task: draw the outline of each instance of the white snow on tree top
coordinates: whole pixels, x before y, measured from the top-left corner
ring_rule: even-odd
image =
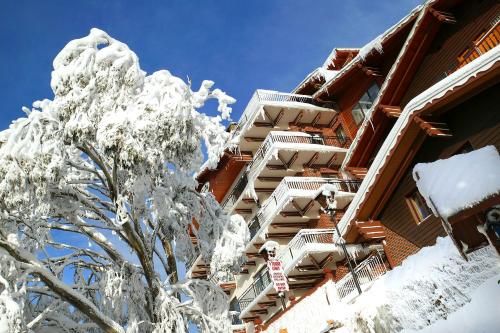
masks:
[[[439,215],[446,219],[487,199],[500,193],[500,157],[494,145],[485,147],[468,153],[457,155],[430,163],[418,163],[413,170],[413,177],[417,184],[418,189],[435,215]]]

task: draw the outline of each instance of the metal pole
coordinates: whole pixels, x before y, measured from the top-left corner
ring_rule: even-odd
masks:
[[[353,277],[354,282],[358,292],[361,295],[362,291],[356,272],[355,272],[351,262],[350,257],[345,244],[345,240],[343,239],[339,229],[338,228],[336,218],[334,214],[334,210],[329,208],[326,209],[330,212],[331,219],[334,224],[336,230],[339,238],[339,241],[343,250],[348,266],[349,271]]]

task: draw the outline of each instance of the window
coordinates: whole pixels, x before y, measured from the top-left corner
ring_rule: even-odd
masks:
[[[364,119],[366,114],[373,104],[379,92],[379,88],[377,84],[373,83],[369,88],[363,95],[358,102],[353,108],[351,113],[353,118],[355,122],[358,126],[362,123]]]
[[[335,131],[336,135],[338,139],[341,144],[345,144],[346,140],[347,142],[347,137],[345,132],[342,127],[343,126],[338,126],[336,130]]]
[[[417,224],[419,224],[433,213],[427,205],[423,196],[417,191],[416,187],[406,198],[407,203]]]

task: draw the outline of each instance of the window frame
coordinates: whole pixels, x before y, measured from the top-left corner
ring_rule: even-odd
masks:
[[[405,201],[410,211],[415,223],[418,225],[427,220],[434,214],[431,209],[427,204],[424,197],[420,193],[417,187],[414,187],[413,190],[408,193],[405,197]],[[422,213],[422,209],[418,202],[417,203],[416,197],[418,197],[420,202],[424,205],[423,208],[429,213],[425,217]]]

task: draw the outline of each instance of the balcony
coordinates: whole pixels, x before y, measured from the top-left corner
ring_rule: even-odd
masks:
[[[285,116],[279,109],[290,109],[305,110],[326,112],[333,114],[327,120],[331,120],[335,113],[331,104],[325,106],[327,107],[320,106],[311,96],[258,89],[254,93],[246,107],[238,123],[238,133],[246,132],[255,122],[261,116],[263,121],[269,122],[269,126],[264,127],[274,127],[279,120],[283,120],[283,124],[287,124],[295,118],[287,119],[287,116],[292,116],[292,114]],[[278,110],[276,116],[270,112],[273,107]],[[265,117],[265,112],[268,112],[270,117]]]
[[[293,200],[298,198],[305,199],[310,203],[325,189],[333,190],[339,193],[349,193],[353,194],[357,192],[361,182],[358,180],[346,180],[312,177],[284,177],[268,199],[264,203],[255,216],[250,225],[251,240],[246,249],[250,248],[258,238],[262,238],[262,231],[266,229],[285,208],[289,205],[293,207]]]
[[[306,167],[319,167],[330,168],[337,167],[342,161],[351,142],[347,139],[334,136],[323,137],[300,132],[292,132],[272,131],[267,136],[261,147],[257,150],[252,161],[247,167],[224,200],[222,205],[225,211],[232,212],[237,205],[244,192],[253,193],[255,198],[257,196],[255,188],[265,191],[265,182],[276,180],[279,182],[282,177],[293,175],[298,171],[302,170]],[[249,183],[253,185],[252,188],[247,188]]]
[[[458,57],[455,64],[446,72],[446,75],[449,75],[464,66],[471,62],[485,53],[489,51],[499,44],[500,44],[500,17],[497,17],[491,24],[490,28],[484,32],[473,41],[469,48],[460,55]]]
[[[283,262],[284,271],[286,275],[293,270],[298,262],[305,264],[305,257],[309,256],[309,261],[311,257],[316,258],[317,262],[321,262],[321,256],[327,256],[338,248],[334,243],[334,229],[304,229],[299,232],[285,248],[278,254],[277,258]],[[262,304],[268,304],[271,300],[265,300],[263,295],[267,295],[273,287],[266,266],[262,271],[258,273],[258,277],[241,295],[238,300],[242,316],[249,312],[259,302],[265,302]],[[312,279],[311,285],[315,283],[317,276],[309,278],[308,274],[302,274],[299,280],[302,287],[308,280]],[[294,289],[295,285],[290,281],[290,289]],[[340,257],[335,259],[341,259]]]

